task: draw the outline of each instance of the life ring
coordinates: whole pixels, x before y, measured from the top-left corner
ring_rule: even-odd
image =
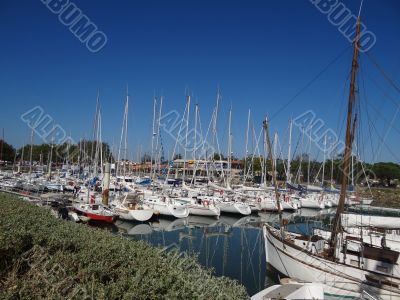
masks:
[[[289,196],[287,195],[286,194],[284,198],[285,202],[289,202]]]
[[[220,190],[220,195],[223,195],[223,190]]]
[[[260,203],[261,203],[262,200],[259,196],[257,200],[259,204]]]
[[[203,203],[204,206],[209,206],[209,201],[208,200],[204,200]]]

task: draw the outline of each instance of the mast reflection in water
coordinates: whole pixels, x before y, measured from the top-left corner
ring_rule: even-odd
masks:
[[[154,246],[160,247],[168,251],[174,249],[193,255],[197,255],[199,263],[208,268],[212,268],[216,276],[225,276],[237,280],[246,287],[249,295],[253,295],[267,287],[279,282],[279,274],[265,262],[265,251],[262,226],[265,222],[274,223],[279,221],[278,214],[260,213],[256,215],[241,217],[233,215],[221,215],[219,219],[207,217],[193,216],[183,219],[166,219],[160,217],[145,223],[137,223],[118,220],[113,228],[103,228],[130,239],[143,240]],[[314,217],[317,211],[312,216],[305,212],[306,217],[301,217],[300,213],[284,214],[284,219],[288,220],[290,230],[302,232],[309,230],[310,222],[315,225]]]

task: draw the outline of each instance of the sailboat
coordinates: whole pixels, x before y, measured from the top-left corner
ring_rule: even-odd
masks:
[[[143,203],[144,198],[144,194],[140,192],[136,192],[134,193],[126,193],[123,197],[122,201],[117,198],[111,204],[112,209],[121,219],[135,221],[141,221],[141,222],[149,220],[153,216],[154,210],[147,205]]]
[[[283,274],[301,282],[311,282],[322,283],[327,285],[323,292],[327,295],[340,298],[349,297],[362,298],[367,296],[373,299],[400,299],[400,279],[399,252],[391,249],[385,245],[377,246],[369,243],[361,238],[352,238],[343,232],[342,215],[345,205],[352,147],[354,137],[357,115],[353,110],[355,106],[356,80],[360,42],[360,16],[357,17],[356,30],[354,43],[350,87],[347,116],[345,146],[343,161],[343,173],[339,201],[329,240],[317,235],[309,236],[287,232],[281,222],[279,229],[267,224],[263,228],[265,242],[267,262]]]
[[[90,192],[90,182],[87,191],[86,203],[82,202],[74,203],[73,208],[77,213],[86,217],[94,221],[99,221],[103,222],[112,223],[115,221],[117,216],[106,206],[100,203],[96,198],[95,192]],[[98,175],[99,157],[100,155],[100,165],[102,170],[102,153],[101,126],[101,113],[99,103],[99,95],[97,101],[95,118],[94,123],[94,132],[95,140],[96,144],[95,155],[92,165],[93,165],[93,178],[92,183],[95,183]],[[83,197],[80,199],[83,201]]]

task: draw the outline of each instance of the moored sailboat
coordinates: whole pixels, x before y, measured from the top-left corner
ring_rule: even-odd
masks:
[[[357,18],[356,33],[354,44],[350,88],[348,104],[346,134],[343,161],[343,173],[339,201],[331,232],[328,239],[318,235],[308,236],[285,231],[281,221],[280,230],[268,224],[264,225],[263,231],[265,239],[266,259],[273,267],[282,273],[301,282],[314,282],[326,284],[324,293],[331,296],[343,298],[351,297],[362,298],[365,293],[375,298],[386,299],[400,299],[400,281],[399,252],[388,248],[384,245],[377,246],[369,243],[360,238],[350,236],[343,231],[342,215],[346,201],[347,185],[349,176],[350,162],[357,118],[357,114],[354,112],[356,97],[356,76],[358,65],[358,59],[360,43],[360,17]]]

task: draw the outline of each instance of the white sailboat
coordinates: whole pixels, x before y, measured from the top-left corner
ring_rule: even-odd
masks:
[[[301,282],[309,282],[322,283],[326,285],[325,294],[339,298],[350,297],[362,298],[366,294],[370,295],[375,299],[400,299],[400,279],[399,252],[383,246],[379,246],[369,244],[360,239],[349,238],[344,232],[341,216],[345,205],[349,168],[356,123],[356,116],[353,110],[355,106],[356,80],[360,42],[360,17],[357,18],[352,65],[350,91],[348,105],[345,147],[343,161],[343,172],[340,197],[329,240],[325,240],[323,236],[306,236],[285,231],[282,222],[279,230],[268,224],[264,225],[263,231],[265,239],[266,259],[273,267],[282,273]]]
[[[121,219],[135,221],[141,221],[141,222],[149,220],[154,214],[154,210],[147,205],[143,203],[144,198],[144,194],[139,192],[134,193],[127,193],[124,195],[122,200],[116,198],[110,205],[115,214],[117,214]]]
[[[154,213],[157,214],[179,218],[184,218],[188,217],[189,213],[189,209],[186,204],[179,203],[174,201],[170,198],[165,196],[159,195],[150,195],[145,197],[144,203],[148,205],[149,207],[153,209]]]

